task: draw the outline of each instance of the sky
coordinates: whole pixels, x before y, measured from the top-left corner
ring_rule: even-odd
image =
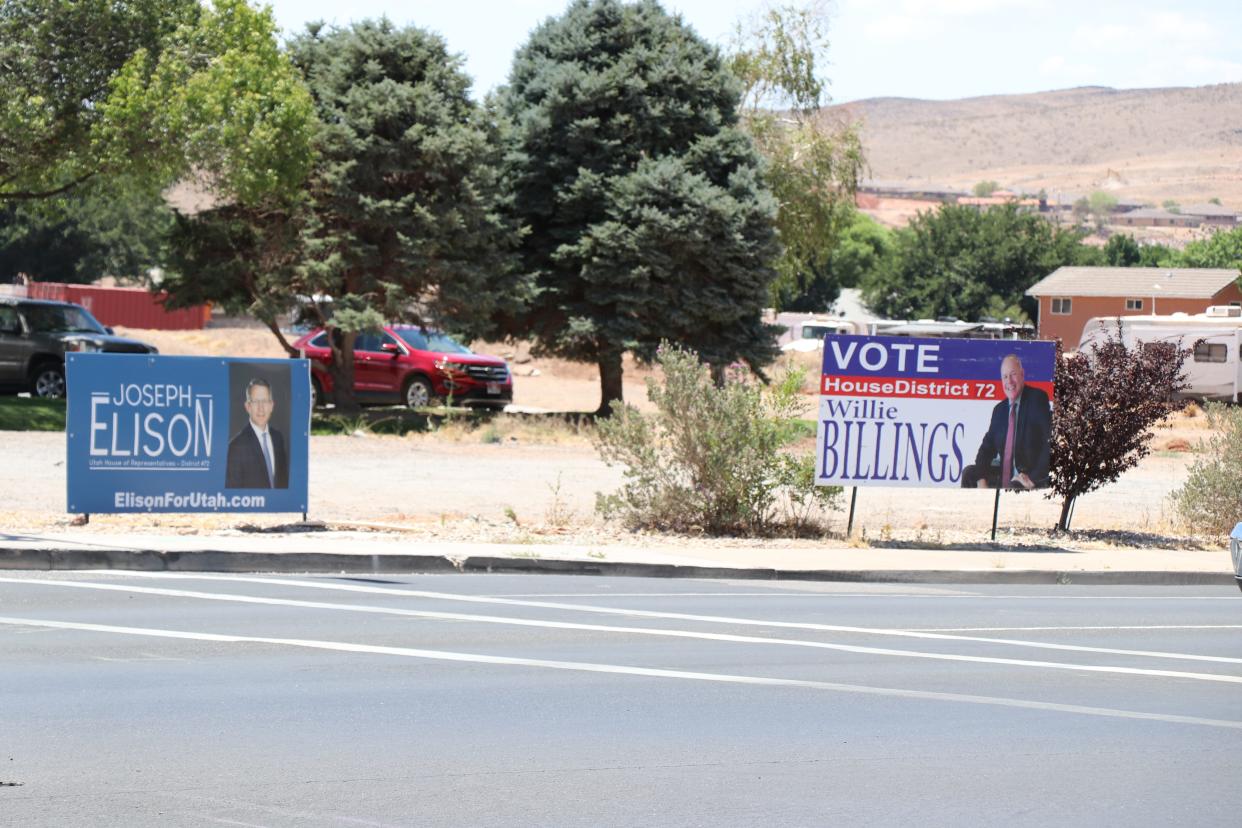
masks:
[[[1090,85],[1129,88],[1202,85],[1242,81],[1242,2],[1235,0],[879,0],[824,0],[830,23],[829,65],[824,70],[833,102],[841,103],[875,97],[902,97],[944,100],[985,95],[1025,93]],[[506,81],[514,51],[523,44],[532,28],[565,10],[569,0],[357,0],[343,3],[324,0],[264,0],[272,5],[278,25],[288,34],[300,31],[312,19],[343,26],[354,20],[384,16],[401,25],[415,25],[442,34],[452,52],[462,55],[477,98]],[[764,8],[765,0],[663,0],[664,8],[679,13],[705,39],[724,47],[738,22]]]

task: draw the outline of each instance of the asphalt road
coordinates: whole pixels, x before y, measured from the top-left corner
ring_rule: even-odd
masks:
[[[924,587],[819,583],[687,581],[541,576],[419,576],[386,578],[80,573],[0,573],[0,826],[697,825],[1237,825],[1242,799],[1242,599],[1236,588]]]

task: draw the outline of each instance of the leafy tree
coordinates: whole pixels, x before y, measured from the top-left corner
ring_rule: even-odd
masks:
[[[53,0],[9,0],[0,7],[0,79],[7,91],[0,105],[0,200],[31,199],[58,195],[97,177],[135,177],[161,187],[192,170],[226,197],[252,202],[273,189],[295,189],[308,170],[312,110],[307,92],[277,45],[270,9],[256,10],[242,0],[216,0],[210,9],[190,0],[86,0],[70,3]]]
[[[1208,203],[1214,204],[1220,206],[1222,203],[1219,197],[1212,197],[1208,199]]]
[[[297,296],[327,298],[306,306],[312,320],[331,331],[332,371],[338,407],[356,409],[353,393],[353,345],[358,333],[395,318],[465,332],[481,329],[499,305],[506,304],[512,293],[501,278],[510,271],[504,255],[513,235],[496,211],[495,150],[479,112],[468,96],[469,80],[440,37],[414,27],[399,28],[382,20],[360,22],[347,29],[328,29],[316,24],[289,44],[295,65],[304,73],[322,126],[316,144],[318,160],[301,198],[273,205],[235,204],[178,224],[178,237],[183,253],[177,286],[180,300],[203,295],[246,307],[275,329],[274,316]]]
[[[850,222],[841,233],[840,239],[829,252],[826,261],[815,269],[809,283],[796,295],[788,292],[792,286],[785,282],[778,283],[781,292],[777,306],[787,310],[805,312],[825,312],[839,295],[841,288],[854,288],[864,283],[879,271],[892,266],[891,260],[894,254],[894,233],[860,211],[855,211]]]
[[[801,295],[809,302],[826,306],[836,298],[841,284],[831,279],[829,259],[856,214],[854,196],[865,165],[859,133],[856,124],[831,121],[821,107],[827,102],[827,82],[819,73],[827,61],[827,16],[821,4],[771,6],[737,30],[727,64],[742,82],[743,124],[766,161],[764,177],[778,203],[776,225],[783,249],[776,263],[778,276],[772,287],[772,304],[781,309]]]
[[[170,293],[169,307],[180,307],[210,302],[234,314],[249,313],[264,323],[291,357],[297,353],[280,329],[277,316],[292,309],[302,289],[298,268],[306,253],[300,235],[309,218],[308,200],[303,198],[256,206],[225,204],[194,215],[177,214],[168,235],[168,269],[163,286]]]
[[[1085,255],[1081,232],[1057,229],[1035,214],[1023,211],[1014,205],[1005,205],[981,212],[967,206],[943,205],[939,210],[920,213],[907,227],[896,232],[892,265],[873,272],[863,282],[864,298],[876,312],[894,318],[933,318],[945,316],[976,320],[980,315],[1017,317],[1034,313],[1024,296],[1025,290],[1061,265],[1080,264]]]
[[[1119,324],[1114,336],[1087,351],[1072,355],[1063,354],[1058,341],[1050,470],[1050,498],[1061,498],[1062,506],[1057,529],[1069,530],[1071,511],[1077,498],[1115,480],[1149,453],[1151,429],[1179,407],[1173,395],[1185,385],[1182,365],[1190,352],[1168,342],[1140,343],[1130,348],[1123,342]]]
[[[1168,211],[1174,213],[1180,213],[1180,206],[1175,200],[1170,199],[1163,201],[1161,206]]]
[[[1139,265],[1142,258],[1142,250],[1132,236],[1118,233],[1110,236],[1103,250],[1105,263],[1110,266],[1117,267],[1131,267]]]
[[[1105,191],[1093,191],[1088,200],[1090,214],[1094,219],[1098,229],[1102,229],[1108,222],[1111,215],[1118,203],[1118,199]]]
[[[172,214],[158,192],[114,180],[107,188],[88,183],[65,195],[34,201],[11,202],[0,208],[0,281],[7,281],[20,272],[40,281],[89,282],[105,275],[136,281],[142,280],[150,269],[166,263],[165,236],[172,223]]]
[[[984,180],[976,183],[973,188],[973,194],[977,197],[989,197],[1000,188],[999,183],[993,180]]]
[[[1188,243],[1177,258],[1179,267],[1228,268],[1242,269],[1242,228],[1235,228],[1231,230],[1219,230],[1206,238]]]
[[[1083,224],[1087,221],[1091,214],[1091,205],[1089,200],[1085,195],[1074,201],[1072,208],[1072,214],[1078,224]]]
[[[1179,252],[1167,246],[1155,243],[1140,245],[1140,259],[1137,266],[1144,267],[1165,267],[1176,266],[1180,256]]]
[[[641,360],[652,360],[662,337],[690,346],[718,368],[740,359],[757,370],[775,357],[774,329],[761,321],[778,249],[771,221],[776,207],[759,177],[759,160],[749,139],[738,127],[738,86],[716,50],[652,0],[630,4],[609,0],[576,0],[561,17],[542,23],[516,55],[509,83],[495,103],[508,131],[507,176],[514,214],[528,230],[520,249],[524,271],[534,276],[535,288],[526,307],[501,309],[497,317],[508,334],[533,336],[536,351],[599,365],[602,415],[622,396],[622,355],[629,350]]]
[[[181,25],[192,24],[199,12],[198,0],[134,0],[125,3],[108,0],[6,0],[0,7],[0,82],[6,92],[0,97],[0,200],[28,199],[60,194],[99,173],[103,161],[95,143],[103,119],[102,104],[108,98],[114,78],[138,51],[157,59],[167,38]]]

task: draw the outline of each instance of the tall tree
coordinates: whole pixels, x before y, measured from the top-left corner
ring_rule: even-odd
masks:
[[[194,0],[6,0],[0,7],[0,81],[6,92],[0,99],[0,201],[52,198],[96,178],[135,177],[158,188],[193,170],[226,197],[251,201],[276,188],[295,188],[308,170],[311,108],[305,89],[277,46],[271,11],[254,9],[243,0],[217,0],[208,8]]]
[[[822,76],[829,48],[827,13],[822,0],[813,0],[805,5],[772,5],[737,27],[728,63],[743,85],[743,125],[765,159],[764,178],[777,201],[776,225],[782,246],[770,301],[780,309],[790,300],[802,307],[812,303],[827,307],[845,284],[836,280],[829,260],[855,216],[854,197],[866,164],[857,125],[831,117],[822,109],[829,101],[827,80]]]
[[[509,83],[495,104],[508,125],[509,149],[505,168],[515,214],[527,230],[520,250],[525,271],[535,278],[531,301],[515,313],[503,308],[499,319],[509,334],[533,336],[537,351],[599,365],[602,415],[622,398],[622,356],[627,352],[651,361],[662,338],[682,342],[719,368],[738,359],[758,370],[775,357],[773,330],[761,322],[778,248],[771,222],[776,207],[759,177],[759,160],[749,139],[738,127],[738,85],[717,50],[651,0],[630,4],[609,0],[575,0],[564,14],[539,26],[516,55]]]
[[[306,308],[313,320],[331,331],[332,370],[337,405],[346,411],[357,407],[353,392],[353,344],[358,333],[396,318],[472,334],[484,328],[497,305],[505,304],[515,288],[503,280],[511,271],[506,256],[514,235],[496,210],[495,144],[468,92],[469,81],[439,35],[382,20],[361,22],[344,29],[313,25],[289,44],[294,62],[305,75],[322,127],[316,142],[318,161],[300,198],[279,203],[231,204],[178,224],[181,276],[177,281],[179,300],[212,298],[248,308],[280,335],[274,317],[298,296],[313,300]]]
[[[863,212],[855,210],[852,218],[841,232],[839,239],[829,252],[825,261],[814,266],[810,280],[801,285],[785,281],[778,282],[779,296],[775,306],[791,311],[822,313],[826,311],[838,297],[842,288],[854,288],[866,282],[873,274],[891,266],[894,247],[894,234]]]
[[[111,0],[5,0],[0,6],[0,110],[0,199],[17,200],[57,195],[98,174],[103,163],[95,140],[104,117],[101,107],[112,91],[111,84],[121,70],[140,51],[157,60],[167,39],[180,26],[194,23],[199,13],[198,0],[133,0],[124,3]]]
[[[1219,230],[1207,238],[1189,242],[1177,258],[1179,266],[1206,268],[1229,268],[1242,269],[1242,227],[1229,230]]]

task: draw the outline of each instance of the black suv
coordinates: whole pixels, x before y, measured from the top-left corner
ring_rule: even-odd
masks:
[[[5,297],[0,297],[0,393],[30,392],[36,397],[57,398],[65,396],[64,356],[66,352],[159,353],[155,347],[142,342],[113,335],[112,330],[102,325],[83,307],[73,303]]]

